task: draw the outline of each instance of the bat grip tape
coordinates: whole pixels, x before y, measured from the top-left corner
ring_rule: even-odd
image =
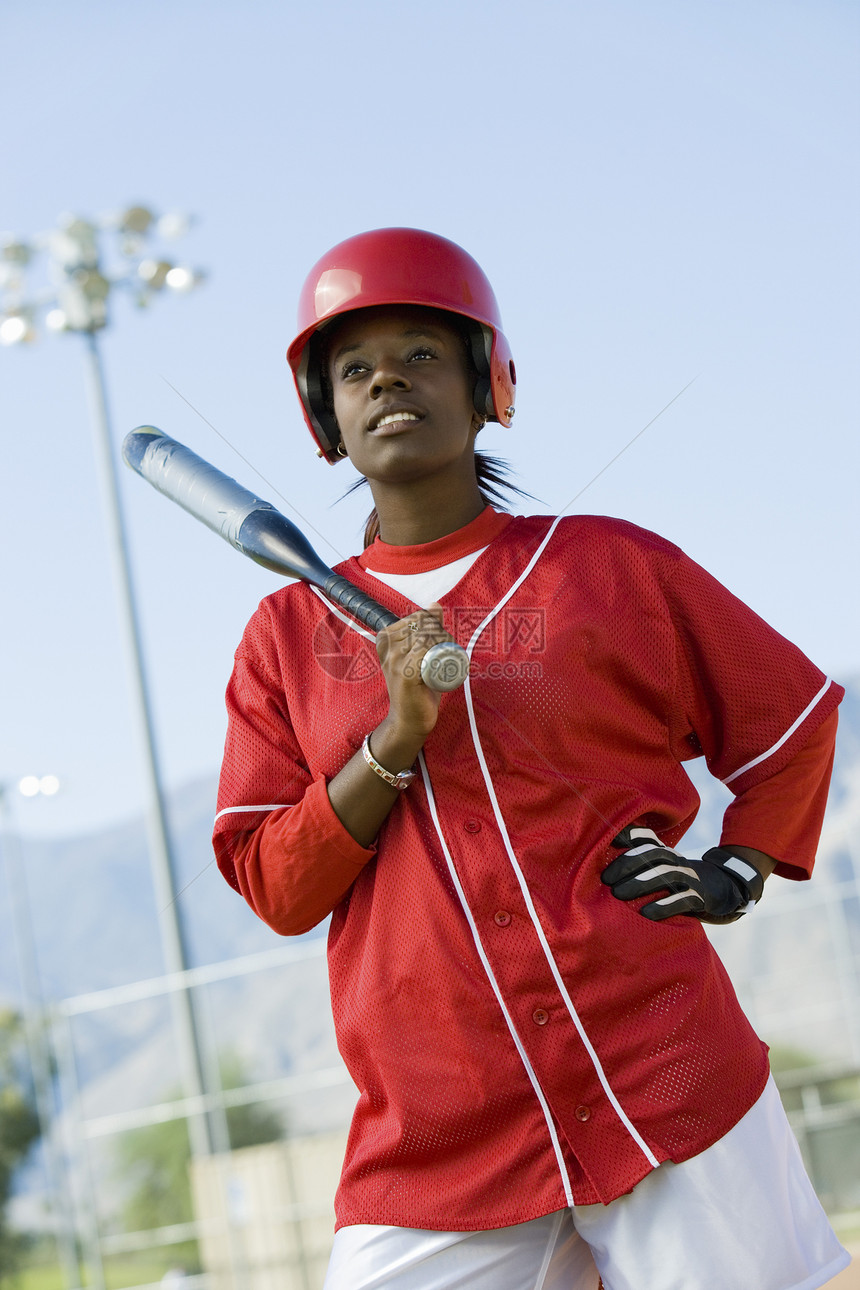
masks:
[[[326,579],[323,588],[326,596],[373,630],[377,631],[398,621],[397,615],[386,609],[346,579],[336,573]]]

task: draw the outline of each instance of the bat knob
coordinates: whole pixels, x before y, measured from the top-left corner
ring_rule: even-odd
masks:
[[[469,673],[469,658],[462,646],[452,642],[443,642],[430,647],[422,658],[420,669],[422,679],[429,689],[439,692],[446,692],[461,687]]]

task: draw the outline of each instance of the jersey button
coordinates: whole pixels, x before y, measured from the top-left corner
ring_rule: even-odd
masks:
[[[512,917],[510,913],[506,911],[500,910],[495,913],[494,920],[497,925],[501,927],[506,927],[512,922]]]
[[[465,830],[471,833],[476,833],[481,831],[481,824],[478,820],[470,819],[465,821],[464,826]]]
[[[579,1105],[575,1110],[575,1115],[578,1120],[584,1123],[590,1119],[591,1115],[591,1111],[590,1107],[583,1105]]]
[[[549,1014],[544,1008],[536,1008],[533,1013],[533,1021],[540,1026],[546,1025],[549,1019]]]

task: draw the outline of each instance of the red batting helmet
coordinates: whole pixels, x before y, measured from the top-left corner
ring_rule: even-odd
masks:
[[[298,334],[286,351],[306,420],[323,456],[333,463],[341,459],[336,450],[341,435],[325,399],[322,382],[319,335],[330,321],[353,310],[383,305],[417,305],[454,313],[474,324],[469,330],[473,360],[479,374],[474,397],[476,408],[481,415],[509,427],[514,411],[515,370],[492,288],[477,262],[456,244],[435,234],[408,228],[387,228],[359,234],[337,245],[320,259],[309,274],[302,289],[298,311]]]

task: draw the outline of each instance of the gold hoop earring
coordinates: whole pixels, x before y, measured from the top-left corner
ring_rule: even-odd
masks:
[[[342,439],[338,444],[336,448],[337,453],[340,457],[345,458],[349,456],[345,448]]]

